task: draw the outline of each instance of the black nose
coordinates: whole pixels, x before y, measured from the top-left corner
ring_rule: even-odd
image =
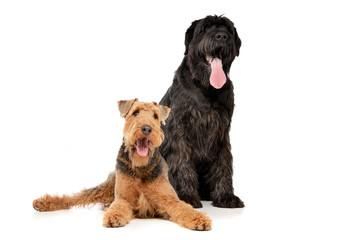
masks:
[[[227,33],[220,31],[222,32],[217,32],[215,35],[215,39],[218,41],[225,41],[229,38],[228,37]]]
[[[150,134],[152,132],[152,128],[150,126],[146,125],[142,126],[141,129],[142,133],[146,136]]]

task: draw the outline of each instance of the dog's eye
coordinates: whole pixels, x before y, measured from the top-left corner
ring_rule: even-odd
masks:
[[[156,114],[155,113],[153,117],[155,117],[153,118],[157,120],[158,119],[158,115]]]
[[[132,115],[135,116],[137,116],[139,113],[139,111],[134,111]]]

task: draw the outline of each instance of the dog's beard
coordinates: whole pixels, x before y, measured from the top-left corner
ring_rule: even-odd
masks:
[[[190,66],[190,70],[194,78],[198,80],[202,85],[207,87],[211,85],[214,89],[221,89],[225,84],[227,80],[227,73],[229,72],[231,64],[235,57],[234,49],[231,43],[225,46],[216,44],[212,41],[203,40],[199,43],[197,49],[192,46],[193,51],[189,54]]]

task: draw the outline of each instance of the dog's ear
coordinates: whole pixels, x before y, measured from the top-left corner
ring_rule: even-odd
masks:
[[[239,56],[240,48],[242,43],[238,35],[236,28],[234,26],[234,32],[235,44],[237,56]]]
[[[196,20],[194,21],[193,21],[191,25],[187,30],[185,36],[185,45],[186,49],[184,55],[187,55],[188,54],[189,46],[190,43],[193,38],[193,35],[196,27],[200,21],[201,20]]]
[[[129,112],[133,104],[139,100],[136,98],[132,100],[122,100],[118,101],[118,109],[119,107],[121,117],[125,118],[126,116]]]
[[[167,125],[166,124],[165,122],[168,117],[171,110],[169,107],[161,105],[155,102],[153,102],[154,105],[159,108],[160,112],[160,120],[163,125]]]
[[[160,113],[161,121],[164,126],[167,123],[165,122],[168,117],[171,110],[169,107],[165,106],[159,105]]]

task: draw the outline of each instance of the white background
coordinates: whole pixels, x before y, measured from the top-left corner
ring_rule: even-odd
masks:
[[[1,239],[84,239],[94,237],[101,239],[162,239],[217,239],[221,238],[252,239],[360,239],[360,211],[359,174],[360,148],[360,53],[359,8],[354,1],[176,1],[15,1],[0,1],[0,129]],[[98,205],[91,209],[76,209],[51,213],[37,213],[32,208],[32,200],[46,193],[70,193],[101,183],[113,168],[122,137],[123,120],[119,116],[116,100],[138,98],[143,101],[159,101],[171,84],[174,72],[182,61],[184,49],[184,35],[191,22],[210,14],[224,14],[234,22],[243,43],[240,55],[233,63],[230,75],[235,87],[236,106],[232,123],[231,138],[234,160],[234,191],[247,204],[244,209],[225,209],[213,208],[208,201],[202,211],[206,211],[213,220],[213,230],[208,232],[192,232],[166,220],[133,220],[125,228],[109,229],[102,227],[102,212]]]

